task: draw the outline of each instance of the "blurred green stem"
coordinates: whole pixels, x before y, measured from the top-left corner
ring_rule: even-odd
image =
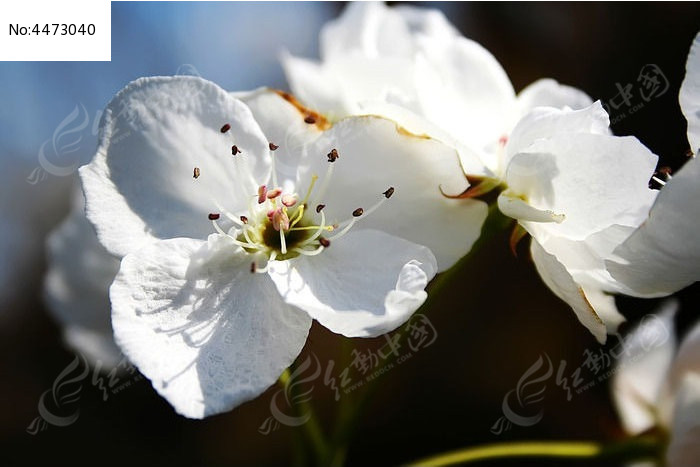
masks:
[[[664,442],[657,437],[635,437],[617,443],[607,444],[591,441],[532,441],[505,443],[476,446],[437,455],[422,459],[408,465],[412,467],[440,467],[482,461],[490,461],[509,458],[560,458],[568,461],[583,460],[629,461],[647,459],[659,459],[663,456]]]

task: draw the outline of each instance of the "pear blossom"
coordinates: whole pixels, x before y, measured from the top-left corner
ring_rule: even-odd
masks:
[[[666,457],[667,464],[672,467],[694,465],[700,456],[700,449],[697,442],[697,434],[700,429],[700,324],[696,324],[686,335],[678,346],[673,320],[679,304],[675,301],[669,300],[663,305],[664,309],[658,314],[659,329],[649,329],[648,323],[642,322],[625,340],[626,351],[618,363],[612,385],[613,395],[623,426],[628,433],[635,435],[657,428],[670,437]]]
[[[199,418],[228,410],[262,393],[300,353],[313,318],[332,331],[351,337],[375,336],[392,330],[407,320],[426,298],[425,286],[436,273],[448,268],[467,251],[478,236],[486,205],[444,198],[439,186],[459,193],[467,188],[455,150],[430,138],[414,135],[389,120],[377,117],[348,118],[333,124],[286,94],[264,89],[234,96],[202,78],[144,78],[131,83],[114,98],[105,112],[97,155],[80,172],[86,197],[86,212],[106,250],[123,260],[110,291],[114,336],[121,350],[152,382],[156,390],[184,416]]]
[[[662,187],[645,223],[621,245],[615,249],[606,263],[610,275],[640,296],[664,296],[675,292],[700,279],[700,240],[697,234],[700,210],[697,200],[700,195],[700,166],[697,160],[697,154],[700,149],[700,33],[692,43],[686,66],[686,76],[681,86],[679,97],[680,106],[687,120],[687,135],[693,157]]]
[[[501,176],[503,168],[498,162],[501,145],[519,119],[536,106],[579,109],[592,104],[591,98],[578,89],[560,84],[551,79],[541,79],[522,90],[517,96],[506,73],[493,55],[478,43],[462,36],[440,11],[407,6],[389,7],[380,2],[355,2],[348,5],[339,18],[326,24],[320,34],[320,62],[283,54],[282,62],[292,90],[302,101],[334,119],[349,115],[374,114],[394,119],[413,132],[428,134],[458,148],[466,170],[472,175]]]
[[[76,189],[73,195],[72,208],[65,220],[51,232],[47,239],[48,259],[49,267],[44,280],[44,294],[48,308],[63,327],[62,334],[68,346],[81,353],[94,365],[101,364],[100,368],[110,370],[118,365],[122,358],[121,352],[114,342],[110,319],[110,307],[108,290],[119,268],[120,260],[107,252],[98,241],[93,228],[85,216],[83,192]]]
[[[502,213],[518,220],[519,225],[532,236],[531,253],[538,272],[547,286],[572,307],[578,319],[601,343],[625,319],[617,310],[611,293],[630,292],[608,275],[605,269],[604,259],[645,220],[657,193],[647,187],[659,159],[634,137],[616,137],[609,134],[607,114],[598,102],[587,108],[578,111],[549,108],[536,108],[516,126],[504,149],[505,175],[497,202]]]

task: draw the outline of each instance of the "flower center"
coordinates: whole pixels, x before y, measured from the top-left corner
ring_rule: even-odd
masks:
[[[390,187],[383,193],[379,201],[368,209],[356,208],[348,219],[336,224],[327,224],[324,208],[326,204],[320,204],[331,182],[336,161],[341,157],[335,147],[327,154],[328,168],[317,190],[315,190],[319,177],[313,174],[302,199],[297,193],[285,193],[282,188],[278,188],[274,152],[279,146],[269,143],[272,163],[272,189],[265,185],[258,186],[257,194],[249,196],[248,209],[245,215],[238,216],[227,211],[217,203],[220,213],[209,213],[209,218],[218,233],[229,237],[246,252],[253,256],[251,272],[263,273],[267,271],[270,263],[277,260],[286,260],[302,256],[314,256],[320,254],[335,241],[347,233],[362,216],[369,215],[394,194],[394,188]],[[233,224],[226,232],[218,223],[222,214]]]

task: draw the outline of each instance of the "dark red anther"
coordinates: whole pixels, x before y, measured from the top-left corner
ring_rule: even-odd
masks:
[[[193,172],[193,178],[197,179],[200,175],[200,169],[198,167],[194,167]]]
[[[220,218],[220,214],[218,213],[211,213],[209,214],[208,215],[208,219],[214,221],[212,220],[217,220]]]
[[[315,117],[311,115],[307,115],[304,120],[305,123],[310,124],[315,124],[316,122],[316,121]]]
[[[364,212],[363,208],[358,208],[354,210],[352,214],[354,218],[355,217],[358,217],[362,216]]]
[[[327,154],[328,162],[335,162],[339,157],[338,151],[334,148]]]
[[[229,131],[231,127],[231,125],[227,123],[223,125],[220,130],[222,132],[220,133],[225,133]]]
[[[318,204],[315,209],[317,213],[319,213],[325,208],[325,204]]]
[[[245,224],[249,223],[248,222],[248,218],[245,216],[240,216],[240,220]]]
[[[323,247],[327,248],[329,247],[331,242],[327,239],[323,237],[321,237],[319,238],[319,242]]]
[[[275,143],[270,142],[269,145],[269,149],[272,151],[274,151],[279,148],[279,146],[274,144]]]
[[[252,262],[250,268],[250,272],[255,274],[257,267],[255,262]]]
[[[235,156],[237,154],[243,152],[235,145],[233,145],[231,149],[233,155]]]
[[[383,194],[387,199],[391,197],[394,193],[394,187],[389,187]]]

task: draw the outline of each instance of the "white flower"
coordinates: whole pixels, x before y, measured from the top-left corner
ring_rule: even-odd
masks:
[[[71,212],[66,218],[49,236],[47,242],[49,268],[44,279],[44,293],[48,308],[63,327],[62,331],[64,339],[69,346],[85,355],[92,364],[102,363],[102,368],[108,371],[118,365],[123,356],[114,342],[110,319],[110,307],[108,290],[119,268],[119,259],[109,254],[98,241],[92,226],[86,219],[84,211],[84,198],[81,190],[75,190]]]
[[[624,319],[618,312],[611,293],[628,290],[610,277],[603,261],[645,218],[656,193],[646,187],[658,159],[635,139],[610,136],[608,115],[583,92],[547,79],[533,83],[516,96],[509,79],[495,58],[478,44],[459,35],[440,12],[409,7],[389,8],[381,3],[352,3],[340,18],[326,25],[321,34],[321,63],[285,56],[283,62],[292,87],[304,100],[320,107],[332,117],[367,113],[390,117],[415,133],[430,135],[457,148],[471,188],[461,196],[476,198],[495,188],[506,189],[498,199],[501,212],[514,218],[533,236],[532,252],[539,273],[554,293],[571,305],[580,321],[601,341]]]
[[[677,301],[668,301],[656,322],[643,321],[625,340],[625,353],[619,363],[613,382],[613,395],[625,430],[632,435],[639,434],[656,427],[670,434],[670,443],[666,455],[667,464],[673,467],[694,465],[700,457],[700,446],[697,442],[697,436],[700,429],[700,324],[696,324],[686,335],[678,348],[672,322],[677,309]]]
[[[423,9],[406,6],[391,8],[377,2],[358,2],[349,4],[341,16],[325,25],[320,34],[320,63],[283,54],[283,65],[293,91],[304,102],[332,118],[348,115],[373,114],[392,118],[415,133],[426,133],[458,148],[466,170],[472,175],[500,175],[503,169],[499,163],[499,140],[505,140],[516,122],[532,108],[539,106],[582,108],[593,103],[586,94],[572,87],[560,85],[551,79],[540,80],[525,88],[517,97],[506,73],[491,53],[477,43],[462,36],[438,10]]]
[[[700,217],[700,205],[697,201],[700,196],[700,164],[697,160],[697,154],[700,149],[700,34],[697,34],[691,47],[686,66],[686,76],[682,84],[679,97],[680,105],[688,123],[688,140],[694,156],[662,188],[646,222],[623,244],[614,250],[612,257],[606,264],[613,277],[640,296],[659,296],[671,294],[695,282],[700,280],[700,239],[698,232]]]
[[[262,393],[290,365],[304,345],[312,317],[330,329],[348,336],[375,336],[398,327],[426,300],[425,286],[435,273],[448,268],[469,249],[477,236],[486,211],[483,203],[466,204],[442,196],[438,184],[458,192],[467,188],[454,150],[433,140],[409,134],[393,122],[375,117],[348,118],[331,126],[323,117],[298,105],[292,97],[265,90],[243,95],[245,104],[206,80],[188,77],[140,79],[117,94],[106,110],[99,148],[92,162],[80,170],[87,201],[86,210],[102,244],[113,254],[124,257],[110,293],[115,339],[123,351],[181,415],[201,417],[225,411]]]
[[[552,291],[571,306],[579,319],[599,341],[604,342],[608,331],[612,331],[624,318],[618,313],[611,293],[624,291],[605,271],[604,258],[645,220],[656,195],[655,191],[648,188],[648,183],[656,167],[657,157],[633,137],[614,137],[608,133],[608,116],[598,102],[579,111],[539,108],[532,111],[515,127],[505,149],[504,191],[497,197],[500,211],[516,220],[532,237],[531,252],[538,272]]]

